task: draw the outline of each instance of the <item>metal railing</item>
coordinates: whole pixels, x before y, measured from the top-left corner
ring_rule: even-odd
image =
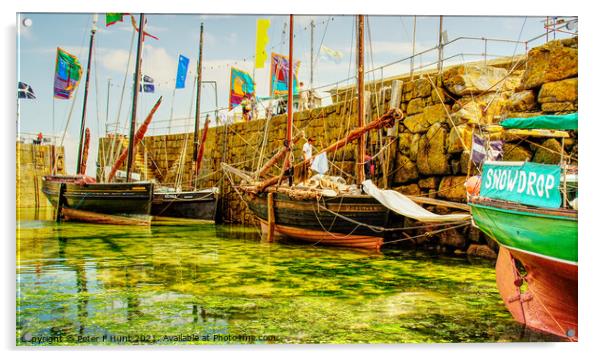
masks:
[[[549,30],[540,35],[524,41],[495,38],[461,36],[441,44],[416,53],[392,62],[370,69],[365,72],[367,78],[366,86],[380,82],[388,81],[395,77],[417,75],[417,71],[429,71],[447,66],[482,60],[484,64],[494,60],[506,57],[512,58],[525,55],[531,48],[544,44],[548,35],[555,31]],[[174,133],[192,132],[194,128],[194,121],[187,117],[164,120],[154,120],[149,130],[150,135],[166,134],[165,130]],[[337,81],[314,87],[310,90],[320,93],[346,91],[353,88],[356,77],[355,75]],[[440,49],[444,52],[455,44],[477,41],[481,43],[482,52],[457,52],[437,60]],[[108,123],[106,127],[106,133],[114,133],[127,134],[130,125],[126,124],[116,129],[115,123]],[[510,52],[503,54],[490,52],[493,44],[502,44],[515,45]],[[211,113],[215,116],[219,113],[229,111],[228,107],[217,107],[213,109],[201,112],[201,117]],[[416,66],[416,60],[421,58],[432,56],[435,60]],[[236,120],[237,114],[231,114],[227,122],[231,123]],[[212,126],[218,126],[224,124],[219,121],[212,121]],[[342,101],[334,101],[330,103],[326,102],[323,106],[331,105]],[[409,67],[399,67],[407,63]],[[266,116],[258,116],[259,120]],[[386,71],[391,74],[386,75]],[[332,96],[323,96],[327,98]]]

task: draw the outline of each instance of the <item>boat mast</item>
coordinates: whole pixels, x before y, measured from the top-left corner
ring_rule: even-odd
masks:
[[[289,32],[289,58],[288,81],[288,97],[287,120],[287,131],[286,136],[287,144],[290,148],[291,144],[292,136],[293,106],[293,75],[294,71],[293,50],[293,16],[291,13],[290,17]]]
[[[130,183],[131,172],[134,153],[134,140],[136,129],[136,122],[137,102],[140,83],[140,73],[141,63],[142,47],[144,39],[145,16],[141,12],[140,17],[139,30],[137,48],[134,86],[133,91],[132,108],[128,149],[127,169],[126,176],[126,181]]]
[[[76,171],[79,175],[82,171],[82,164],[83,148],[85,128],[86,118],[86,113],[87,103],[89,84],[91,63],[92,61],[92,52],[94,44],[94,39],[97,28],[96,27],[98,17],[95,13],[93,16],[90,38],[88,60],[86,74],[86,79],[85,83],[83,104],[81,125],[80,132],[79,144],[77,156],[77,162]]]
[[[364,69],[364,42],[363,44],[364,36],[364,19],[363,15],[358,15],[357,54],[357,78],[358,100],[358,128],[364,127]],[[365,139],[364,135],[361,135],[358,140],[358,153],[356,173],[358,184],[361,184],[365,179],[364,167],[365,149]]]
[[[200,117],[200,104],[201,96],[202,74],[202,64],[203,42],[203,23],[201,23],[200,28],[199,52],[197,68],[196,99],[195,126],[194,130],[193,151],[193,162],[197,162],[198,158],[198,136]],[[197,171],[198,163],[195,167],[195,172],[194,174],[195,180],[198,175]]]
[[[310,44],[311,48],[310,55],[310,90],[313,89],[314,69],[314,30],[315,24],[313,18],[310,23]]]

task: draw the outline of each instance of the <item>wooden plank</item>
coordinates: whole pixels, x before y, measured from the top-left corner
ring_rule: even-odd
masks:
[[[470,208],[467,204],[442,200],[435,199],[426,197],[414,196],[410,196],[406,196],[413,201],[420,204],[427,204],[446,207],[460,209],[469,212]]]
[[[57,203],[55,210],[54,216],[56,222],[60,222],[61,218],[63,201],[63,195],[65,191],[66,185],[65,183],[60,183],[59,188]]]
[[[499,125],[490,125],[483,128],[484,131],[491,133],[496,133],[501,132],[505,134],[520,136],[547,137],[564,138],[569,138],[570,136],[568,132],[560,130],[534,129],[505,129]]]
[[[267,241],[270,242],[270,243],[274,241],[274,229],[275,225],[274,206],[273,193],[268,193],[267,196],[268,216],[268,220]]]

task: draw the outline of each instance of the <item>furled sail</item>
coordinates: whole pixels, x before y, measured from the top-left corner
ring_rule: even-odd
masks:
[[[471,215],[469,213],[463,214],[457,214],[439,215],[431,212],[425,209],[404,195],[394,190],[385,190],[379,189],[371,180],[367,180],[362,183],[364,191],[386,207],[395,212],[406,217],[412,218],[419,221],[428,223],[439,222],[456,222],[470,219]]]

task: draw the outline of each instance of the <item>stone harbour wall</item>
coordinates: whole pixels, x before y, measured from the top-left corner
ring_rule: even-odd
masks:
[[[56,166],[57,174],[64,174],[64,148],[48,144],[37,144],[17,142],[16,147],[16,204],[17,208],[25,208],[50,207],[51,205],[42,192],[42,176],[50,174],[56,160]]]
[[[550,42],[530,50],[526,56],[485,63],[470,63],[415,75],[413,80],[407,75],[366,84],[366,111],[367,121],[377,118],[392,106],[400,108],[406,116],[394,129],[371,132],[367,138],[368,154],[376,156],[376,181],[379,186],[392,188],[402,193],[459,202],[466,202],[464,183],[467,177],[478,172],[469,160],[472,135],[482,125],[495,124],[507,117],[528,117],[543,114],[571,113],[578,110],[578,38]],[[281,148],[286,130],[286,115],[277,115],[268,121],[264,119],[209,128],[201,177],[201,186],[219,186],[223,192],[223,218],[229,222],[256,224],[253,216],[221,170],[220,163],[224,162],[244,171],[253,172]],[[146,137],[137,149],[135,170],[161,183],[190,183],[192,170],[192,133]],[[300,131],[317,139],[315,147],[319,150],[339,139],[357,124],[357,91],[350,88],[332,91],[333,105],[294,113],[294,135]],[[474,228],[465,228],[410,241],[414,244],[432,246],[444,251],[456,251],[483,256],[495,257],[496,244]],[[528,160],[541,163],[558,163],[561,155],[561,144],[556,139],[516,138],[505,136],[504,160]],[[349,181],[353,178],[356,159],[356,144],[349,144],[328,157],[334,163],[329,174],[339,175]],[[577,164],[577,136],[576,131],[565,142],[565,153]],[[99,161],[103,167],[111,145],[111,138],[104,138],[99,145]],[[305,141],[295,144],[294,155],[297,162],[302,158],[301,147]],[[118,151],[128,144],[120,138],[115,147]],[[391,94],[400,91],[397,102],[391,102]],[[448,211],[444,208],[428,207],[440,213]],[[280,167],[273,167],[271,174],[279,174]],[[179,168],[183,168],[183,175],[178,178]],[[240,180],[231,174],[233,181]]]

